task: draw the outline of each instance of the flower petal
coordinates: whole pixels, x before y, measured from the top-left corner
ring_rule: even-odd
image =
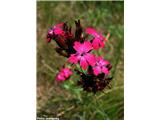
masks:
[[[100,43],[98,38],[94,38],[92,42],[93,49],[97,50],[97,48],[98,50],[100,46],[99,45]]]
[[[92,45],[89,41],[85,41],[83,44],[83,52],[90,52],[88,51],[92,50]]]
[[[86,70],[88,66],[88,64],[85,58],[86,57],[81,57],[80,61],[80,65],[82,68],[82,69]]]
[[[106,74],[109,74],[109,72],[107,68],[106,67],[102,67],[102,72]]]
[[[72,71],[68,68],[64,68],[63,71],[65,77],[68,78],[72,73]]]
[[[81,43],[79,42],[74,42],[74,48],[77,52],[82,53],[83,51],[83,49],[81,48],[83,48]]]
[[[92,54],[88,53],[84,56],[85,58],[89,64],[89,65],[94,66],[96,62],[95,56]]]
[[[108,65],[110,63],[106,60],[102,59],[98,62],[103,66]]]
[[[52,30],[53,29],[55,35],[64,35],[64,32],[62,28],[64,24],[65,23],[62,23],[58,24],[54,26],[53,26]]]
[[[96,30],[94,28],[88,27],[90,28],[86,28],[85,32],[94,36],[97,34]]]
[[[71,54],[71,55],[68,59],[69,62],[72,63],[76,64],[78,61],[78,56],[77,58],[76,54]]]
[[[105,46],[104,41],[100,41],[102,42],[99,42],[101,48],[102,47],[103,48]]]
[[[55,35],[64,35],[64,31],[60,28],[56,28],[54,31]]]
[[[98,66],[97,66],[93,68],[93,72],[96,76],[101,72],[101,68]]]
[[[63,74],[59,73],[56,77],[56,80],[59,81],[64,81],[65,80],[65,76],[64,78]]]

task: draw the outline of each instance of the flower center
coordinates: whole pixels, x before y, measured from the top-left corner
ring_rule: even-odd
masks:
[[[102,68],[103,66],[102,62],[100,61],[99,61],[95,64],[98,66]]]
[[[84,52],[80,54],[82,55],[80,56],[83,56],[87,53]]]

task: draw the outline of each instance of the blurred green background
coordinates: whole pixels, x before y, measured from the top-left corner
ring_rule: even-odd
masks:
[[[59,2],[53,1],[51,2],[37,1],[37,117],[57,117],[61,120],[124,120],[124,57],[124,2],[122,1],[77,1]],[[113,77],[111,84],[111,89],[106,89],[102,92],[99,92],[95,94],[90,93],[86,93],[76,86],[75,86],[73,81],[78,78],[73,76],[71,80],[61,85],[54,82],[54,78],[60,67],[64,64],[66,59],[63,57],[58,55],[55,51],[56,44],[52,41],[49,45],[46,41],[46,35],[49,28],[55,24],[62,22],[68,21],[69,25],[74,26],[74,20],[78,20],[76,19],[80,19],[83,27],[91,26],[102,32],[105,37],[109,31],[111,35],[108,42],[103,50],[103,54],[104,58],[110,61],[113,66],[111,73]]]

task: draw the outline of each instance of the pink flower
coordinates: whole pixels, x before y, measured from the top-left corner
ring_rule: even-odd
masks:
[[[107,67],[106,67],[109,63],[109,62],[105,60],[101,57],[97,57],[96,60],[97,60],[95,66],[93,68],[93,72],[96,76],[102,72],[106,74],[109,74],[109,71]]]
[[[69,62],[73,63],[77,64],[76,63],[80,62],[80,66],[85,70],[88,66],[89,65],[94,66],[95,64],[95,58],[93,54],[89,53],[92,49],[92,44],[88,41],[83,42],[85,43],[75,42],[74,44],[74,48],[76,51],[76,53],[75,54],[71,54],[71,56],[69,58]]]
[[[93,48],[96,50],[100,48],[100,47],[104,47],[105,43],[104,45],[105,39],[105,37],[104,37],[94,29],[92,28],[87,28],[86,31],[86,33],[92,35],[94,38],[92,42]]]
[[[65,33],[62,28],[63,28],[64,23],[59,23],[61,24],[58,24],[54,26],[48,30],[47,39],[48,44],[50,42],[52,42],[50,41],[58,35],[64,36]]]
[[[59,23],[61,24],[58,24],[54,26],[53,27],[53,31],[55,35],[64,35],[64,32],[62,28],[63,28],[64,23]]]
[[[57,74],[56,79],[58,81],[64,81],[70,77],[73,73],[72,72],[69,68],[62,68],[64,69],[60,69],[62,70]]]

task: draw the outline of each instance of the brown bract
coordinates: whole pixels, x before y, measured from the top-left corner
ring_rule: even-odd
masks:
[[[80,80],[78,81],[78,85],[82,86],[82,87],[84,91],[96,93],[96,92],[101,91],[106,87],[110,88],[110,85],[109,85],[112,78],[107,76],[106,77],[104,73],[102,73],[97,76],[96,76],[93,74],[83,74],[82,72]]]

